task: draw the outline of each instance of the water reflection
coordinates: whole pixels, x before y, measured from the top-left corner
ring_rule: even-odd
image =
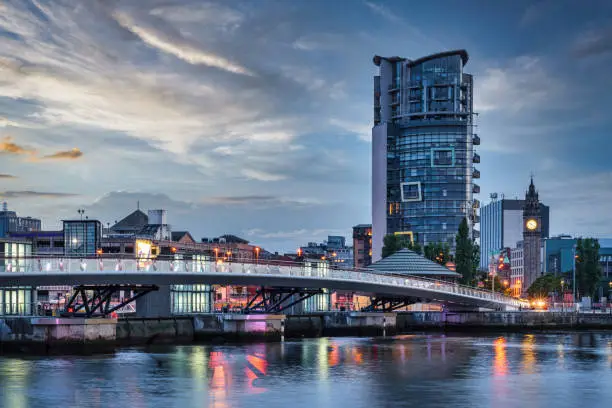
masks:
[[[610,401],[612,390],[594,385],[593,378],[603,385],[612,382],[612,335],[577,334],[558,336],[507,336],[492,338],[429,336],[401,336],[391,339],[321,339],[257,345],[161,347],[149,353],[136,349],[126,349],[113,355],[84,358],[69,357],[24,359],[0,357],[0,406],[11,407],[87,406],[96,407],[122,406],[137,407],[194,407],[289,406],[296,408],[303,406],[349,406],[353,407],[392,406],[433,406],[435,401],[444,401],[444,406],[465,406],[468,399],[474,407],[538,406],[584,402],[565,385],[569,380],[597,395],[597,401]],[[601,364],[590,364],[595,357]]]

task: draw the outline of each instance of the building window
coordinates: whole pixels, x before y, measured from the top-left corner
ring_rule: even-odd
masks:
[[[455,154],[453,148],[431,148],[431,167],[453,167],[455,164]]]
[[[421,201],[422,199],[421,182],[408,182],[401,184],[401,191],[402,201],[406,202],[415,201]]]

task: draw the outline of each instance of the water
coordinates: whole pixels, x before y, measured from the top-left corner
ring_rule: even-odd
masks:
[[[505,337],[417,336],[402,336],[391,339],[327,338],[270,344],[218,346],[206,345],[125,349],[111,355],[87,357],[0,357],[0,406],[13,408],[30,407],[267,407],[496,407],[556,407],[612,407],[612,334],[514,335]]]

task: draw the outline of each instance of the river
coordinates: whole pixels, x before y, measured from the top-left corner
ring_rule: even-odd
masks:
[[[0,357],[0,406],[9,408],[102,407],[290,407],[492,407],[496,408],[567,407],[589,408],[612,407],[612,334],[570,333],[553,335],[465,336],[419,335],[388,338],[326,338],[290,341],[270,344],[230,345],[154,346],[148,349],[122,349],[113,354],[87,357]]]

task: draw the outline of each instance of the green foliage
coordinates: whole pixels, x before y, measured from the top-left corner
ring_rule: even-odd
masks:
[[[389,234],[384,237],[383,242],[382,257],[385,258],[404,248],[412,250],[420,254],[422,253],[422,249],[420,245],[416,242],[412,244],[408,236],[402,235]]]
[[[438,243],[433,243],[425,245],[424,250],[424,256],[429,259],[440,264],[440,265],[444,265],[448,262],[452,260],[452,256],[450,252],[450,247],[448,244]]]
[[[547,297],[551,293],[560,293],[562,289],[561,283],[562,277],[551,274],[547,274],[536,279],[528,289],[527,292],[530,298]]]
[[[593,298],[600,283],[602,272],[599,260],[599,251],[600,247],[598,240],[591,238],[577,239],[576,252],[576,271],[577,291],[580,296],[590,296]]]
[[[476,241],[473,241],[472,246],[472,275],[473,277],[477,276],[478,270],[478,268],[480,264],[480,249],[479,245],[474,242]],[[473,285],[477,282],[472,277],[472,281],[468,283]]]
[[[462,284],[472,284],[475,276],[475,265],[473,264],[474,256],[474,246],[469,234],[469,228],[467,223],[467,219],[464,218],[460,224],[456,238],[456,246],[455,255],[456,271],[462,275]]]
[[[506,284],[500,279],[498,275],[495,275],[493,279],[494,280],[493,287],[494,291],[503,294],[507,296],[511,296],[512,292],[511,287],[510,289],[509,281],[506,281]],[[481,276],[481,280],[484,285],[484,289],[489,290],[492,288],[491,278],[488,273],[483,273]]]

